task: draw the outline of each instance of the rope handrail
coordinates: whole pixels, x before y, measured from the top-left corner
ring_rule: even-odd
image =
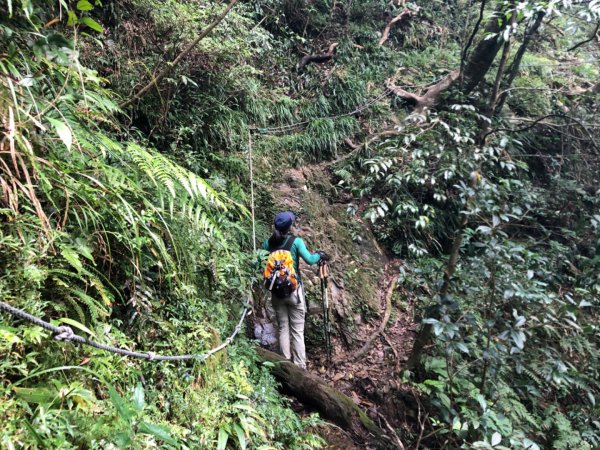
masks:
[[[334,120],[355,115],[369,108],[377,102],[391,94],[392,92],[391,88],[386,88],[383,93],[373,98],[349,112],[328,116],[309,119],[291,124],[278,127],[251,127],[248,129],[252,132],[257,132],[261,134],[284,134],[292,131],[298,128],[302,128],[309,124],[311,121],[320,120]]]
[[[231,335],[221,344],[204,353],[194,354],[168,355],[158,355],[152,352],[136,352],[121,348],[100,343],[76,334],[69,326],[56,326],[30,314],[7,303],[0,301],[0,310],[45,329],[51,332],[54,339],[61,341],[69,341],[84,345],[90,346],[101,350],[125,356],[145,359],[151,361],[181,361],[194,359],[202,362],[231,344],[240,331],[247,316],[252,313],[252,297],[250,293],[248,298],[240,318]],[[252,144],[251,135],[249,132],[249,164],[250,176],[252,220],[253,234],[253,244],[254,250],[256,253],[256,232],[254,210],[255,212],[254,184],[252,158]]]
[[[220,345],[206,352],[198,354],[166,355],[158,355],[152,352],[136,352],[121,348],[103,344],[76,334],[69,326],[55,326],[22,310],[0,301],[0,310],[4,311],[19,318],[41,327],[51,332],[54,338],[59,341],[69,341],[93,347],[105,351],[125,356],[146,359],[150,361],[179,361],[196,359],[201,362],[228,346],[235,338],[240,331],[246,317],[251,310],[251,304],[247,303],[245,306],[239,321],[230,336]]]

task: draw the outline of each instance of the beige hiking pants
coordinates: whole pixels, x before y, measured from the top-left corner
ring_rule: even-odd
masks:
[[[285,358],[292,361],[299,367],[306,369],[306,355],[304,339],[305,311],[305,296],[302,284],[289,297],[281,298],[273,296],[272,301],[273,306],[277,320],[280,351]]]

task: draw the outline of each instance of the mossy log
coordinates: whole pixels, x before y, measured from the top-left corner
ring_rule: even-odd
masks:
[[[378,442],[382,446],[378,448],[391,446],[389,438],[348,396],[328,385],[325,381],[313,374],[300,368],[277,354],[262,348],[257,348],[258,355],[265,361],[274,363],[270,370],[277,380],[281,382],[284,391],[294,396],[304,404],[313,407],[318,410],[322,417],[331,421],[365,442],[373,440]]]

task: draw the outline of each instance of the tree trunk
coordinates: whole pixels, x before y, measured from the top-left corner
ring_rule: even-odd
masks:
[[[504,5],[502,1],[492,16],[487,22],[484,30],[485,35],[478,43],[465,64],[462,76],[463,82],[463,92],[467,94],[473,91],[484,78],[491,66],[498,52],[502,46],[502,42],[500,38],[500,31],[504,28],[505,20],[499,20],[499,18],[504,18]],[[488,39],[485,38],[490,34],[494,35]]]
[[[503,84],[503,90],[494,113],[499,115],[506,101],[508,95],[507,88],[508,90],[519,72],[520,64],[530,42],[542,23],[545,16],[545,11],[542,10],[538,12],[532,26],[526,30],[523,41],[516,54],[510,66],[507,79]]]
[[[421,95],[408,92],[394,84],[392,80],[386,80],[386,87],[397,96],[409,100],[415,104],[414,112],[420,113],[436,105],[442,92],[450,88],[460,79],[463,93],[467,94],[471,93],[484,78],[492,65],[503,43],[500,37],[500,32],[507,26],[505,12],[506,4],[500,1],[495,12],[487,21],[484,29],[485,33],[465,62],[461,62],[462,70],[456,70],[451,72],[444,78]],[[489,35],[493,35],[489,39],[485,39]]]
[[[459,227],[456,231],[455,235],[443,278],[443,282],[438,294],[441,300],[448,295],[452,277],[456,268],[462,243],[464,230],[468,222],[468,216],[464,214]],[[417,335],[409,358],[406,365],[407,370],[412,370],[419,366],[422,355],[427,345],[431,342],[432,334],[432,325],[428,324],[422,324]],[[439,312],[433,315],[439,317]]]
[[[491,95],[489,99],[488,114],[489,119],[493,117],[495,108],[498,101],[498,94],[503,77],[510,52],[512,39],[510,35],[509,38],[505,40],[502,53]],[[516,22],[517,16],[517,12],[515,4],[515,0],[512,0],[511,5],[512,11],[510,24],[511,28]]]
[[[385,447],[390,445],[389,439],[381,429],[346,395],[328,385],[325,381],[288,361],[279,355],[262,348],[257,348],[257,352],[263,361],[274,363],[270,368],[272,375],[281,382],[283,389],[300,400],[302,403],[316,408],[322,416],[348,431],[365,442],[372,440]]]
[[[461,220],[455,234],[444,273],[443,282],[438,293],[439,297],[442,302],[448,294],[451,285],[451,281],[457,266],[465,230],[468,224],[469,215],[463,213]],[[428,324],[422,324],[417,335],[408,361],[405,367],[409,370],[413,370],[420,365],[422,355],[426,347],[431,343],[432,335],[432,325]],[[473,172],[471,175],[471,184],[473,191],[470,195],[467,201],[467,208],[474,201],[477,188],[481,180],[479,172]],[[439,318],[439,309],[436,309],[434,313],[432,314],[433,318]]]

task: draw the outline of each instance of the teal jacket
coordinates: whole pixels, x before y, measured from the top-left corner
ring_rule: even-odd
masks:
[[[305,242],[300,237],[296,237],[291,249],[290,249],[294,263],[294,268],[296,272],[298,279],[301,280],[301,276],[299,268],[300,256],[307,264],[312,265],[317,264],[321,260],[321,256],[317,253],[311,254],[307,248]],[[288,235],[279,246],[271,250],[275,250],[283,248],[288,241],[293,236]],[[268,239],[263,242],[262,249],[269,251]]]

